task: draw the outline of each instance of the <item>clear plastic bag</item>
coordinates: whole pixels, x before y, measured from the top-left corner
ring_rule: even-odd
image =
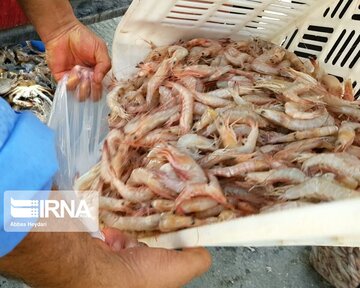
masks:
[[[106,104],[106,90],[103,88],[102,98],[96,102],[92,101],[89,96],[84,102],[78,102],[79,89],[81,82],[77,85],[78,87],[73,91],[67,90],[68,75],[65,75],[58,84],[55,95],[52,110],[47,125],[55,131],[56,142],[59,165],[59,170],[54,180],[54,185],[60,190],[72,189],[75,181],[79,176],[85,173],[94,165],[98,162],[102,145],[108,131],[108,127],[107,118],[109,110]],[[92,74],[91,69],[80,67],[87,75]]]

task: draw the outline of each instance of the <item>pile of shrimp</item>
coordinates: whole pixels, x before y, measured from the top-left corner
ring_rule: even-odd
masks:
[[[360,135],[356,133],[360,128],[360,103],[355,100],[350,80],[340,83],[336,77],[326,74],[314,60],[301,61],[295,54],[269,42],[258,39],[245,41],[195,39],[165,47],[154,47],[144,61],[138,64],[138,71],[130,80],[113,83],[113,88],[108,97],[108,104],[111,109],[109,120],[110,131],[104,143],[100,162],[87,173],[78,179],[75,185],[76,190],[95,190],[100,192],[100,218],[102,225],[113,227],[139,235],[146,235],[177,230],[267,212],[360,196]]]

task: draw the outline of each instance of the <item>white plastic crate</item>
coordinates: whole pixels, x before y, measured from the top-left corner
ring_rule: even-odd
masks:
[[[150,42],[158,46],[171,44],[181,39],[187,40],[197,37],[242,39],[252,37],[259,37],[270,40],[303,57],[316,57],[327,72],[336,76],[341,80],[351,78],[357,96],[360,96],[360,0],[354,0],[217,0],[134,0],[116,30],[113,45],[113,73],[118,80],[129,78],[136,70],[135,66],[150,52]],[[201,245],[210,246],[222,245],[235,246],[305,245],[348,246],[360,246],[360,200],[355,200],[329,203],[280,212],[251,216],[208,226],[188,229],[155,237],[143,239],[148,245],[172,248]]]

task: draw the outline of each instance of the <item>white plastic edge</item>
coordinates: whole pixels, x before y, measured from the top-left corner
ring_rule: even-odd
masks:
[[[360,247],[360,227],[359,223],[360,199],[353,199],[351,200],[333,202],[276,212],[245,217],[219,223],[183,230],[176,232],[140,239],[143,242],[152,247],[171,248],[176,248],[200,246],[269,246],[304,245],[345,246],[349,246]]]

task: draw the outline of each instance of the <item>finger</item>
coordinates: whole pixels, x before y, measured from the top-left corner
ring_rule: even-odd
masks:
[[[136,247],[140,246],[140,243],[133,237],[113,228],[104,228],[102,232],[104,233],[105,239],[105,243],[115,252],[119,252],[124,249]]]
[[[55,78],[55,82],[59,82],[67,72],[59,72],[61,73],[57,73],[53,74],[54,80]]]
[[[147,287],[181,287],[190,281],[194,278],[199,276],[208,270],[211,264],[211,257],[208,251],[203,248],[199,248],[185,249],[181,252],[170,250],[162,249],[144,248],[140,247],[135,249],[125,250],[121,253],[121,257],[125,257],[125,261],[130,261],[129,265],[135,270],[139,271],[140,275],[145,275]],[[139,287],[141,287],[141,283],[139,283]]]
[[[77,86],[80,82],[81,78],[81,74],[80,70],[81,70],[80,66],[76,65],[70,72],[68,77],[67,84],[67,89],[71,91],[75,90]]]
[[[90,94],[91,90],[91,84],[88,73],[90,72],[86,71],[83,71],[82,73],[81,80],[76,93],[75,94],[78,100],[81,102],[86,100]]]
[[[91,100],[95,102],[99,101],[101,99],[102,95],[102,85],[100,84],[98,84],[93,81],[91,83]]]
[[[101,83],[104,77],[110,69],[111,67],[111,60],[108,53],[107,47],[103,41],[99,39],[99,42],[97,50],[95,55],[96,65],[94,69],[94,81],[99,84]]]

